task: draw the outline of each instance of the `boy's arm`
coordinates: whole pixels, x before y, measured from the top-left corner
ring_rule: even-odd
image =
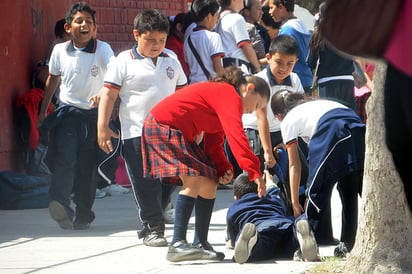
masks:
[[[253,48],[251,43],[244,43],[242,47],[242,49],[245,55],[253,67],[254,69],[253,73],[256,73],[260,71],[261,70],[260,65],[255,52]]]
[[[222,57],[220,56],[215,56],[217,57],[213,57],[212,59],[214,71],[217,73],[215,74],[220,74],[224,72],[224,69],[222,65]]]
[[[47,110],[50,103],[53,95],[59,84],[60,80],[60,76],[57,76],[49,74],[49,75],[46,80],[45,87],[44,95],[38,117],[36,125],[38,129],[41,125],[42,125],[44,120],[47,115]]]
[[[111,137],[119,138],[118,134],[114,133],[109,127],[109,123],[114,104],[119,94],[119,90],[115,88],[111,87],[104,86],[99,92],[100,96],[100,101],[98,107],[98,119],[97,123],[98,137],[98,145],[104,152],[109,153],[113,152],[113,147],[111,141]]]
[[[267,118],[267,107],[264,107],[266,108],[256,110],[255,112],[257,117],[258,125],[258,129],[261,142],[264,153],[264,157],[265,163],[269,164],[269,168],[274,166],[276,162],[273,153],[269,129],[269,124]]]
[[[291,198],[292,206],[295,218],[299,217],[304,211],[302,207],[299,202],[299,188],[301,177],[301,164],[298,151],[297,141],[286,144],[288,154],[289,162],[289,178],[290,184]]]

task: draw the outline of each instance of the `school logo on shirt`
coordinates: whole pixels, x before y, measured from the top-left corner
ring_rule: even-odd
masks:
[[[169,79],[173,79],[174,77],[174,72],[173,68],[169,66],[166,70],[167,75]]]
[[[98,68],[95,64],[91,69],[91,75],[94,77],[96,77],[98,74],[99,69]]]

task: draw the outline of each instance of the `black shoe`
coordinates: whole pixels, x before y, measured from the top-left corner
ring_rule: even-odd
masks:
[[[91,211],[86,214],[78,212],[76,212],[76,217],[73,223],[73,229],[76,230],[85,230],[90,228],[91,221],[92,223],[95,218],[95,215],[93,211]]]
[[[346,244],[342,242],[340,242],[334,250],[334,256],[337,257],[341,258],[345,258],[348,252],[349,252],[348,248]]]
[[[168,246],[168,244],[163,232],[157,231],[153,230],[155,231],[152,231],[144,237],[143,242],[146,246],[155,247],[164,247]]]
[[[204,255],[204,253],[202,249],[196,248],[189,244],[188,244],[186,240],[182,240],[177,242],[170,246],[169,247],[168,252],[166,258],[168,261],[175,262],[186,261],[197,260],[201,260]]]
[[[49,212],[51,216],[58,224],[62,229],[73,229],[73,224],[72,219],[67,211],[62,204],[61,204],[57,201],[54,200],[49,203]]]
[[[200,243],[196,245],[192,246],[199,249],[204,253],[201,259],[204,260],[222,260],[225,258],[225,254],[222,252],[215,251],[208,241],[207,240],[204,244]]]

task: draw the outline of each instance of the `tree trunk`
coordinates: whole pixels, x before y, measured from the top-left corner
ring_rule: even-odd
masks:
[[[402,184],[393,163],[391,155],[386,146],[385,139],[383,95],[383,88],[386,71],[385,64],[377,63],[374,75],[374,89],[367,103],[367,113],[368,117],[366,135],[366,152],[363,185],[362,202],[355,246],[348,258],[345,267],[345,273],[407,273],[412,272],[412,217],[407,205]]]

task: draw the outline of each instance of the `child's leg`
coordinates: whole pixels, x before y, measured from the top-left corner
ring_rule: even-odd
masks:
[[[355,240],[358,221],[358,196],[360,193],[361,183],[362,185],[363,171],[359,171],[349,174],[339,181],[337,185],[337,189],[341,198],[342,204],[342,219],[341,240],[346,246],[349,252],[352,248],[354,244]]]

